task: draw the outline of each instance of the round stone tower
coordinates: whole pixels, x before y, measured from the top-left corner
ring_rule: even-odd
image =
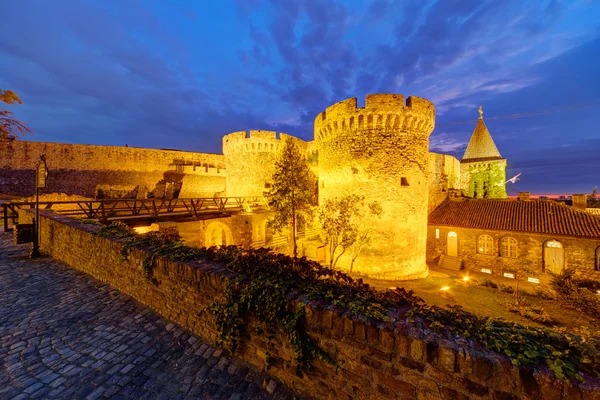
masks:
[[[277,138],[277,133],[273,131],[252,130],[248,132],[244,131],[231,133],[223,137],[223,152],[225,159],[227,175],[226,182],[226,195],[231,197],[242,196],[260,196],[269,191],[271,178],[273,174],[276,161],[285,139],[289,137],[293,139],[302,151],[306,151],[306,142],[282,133]]]
[[[382,218],[367,220],[361,228],[371,229],[372,241],[355,262],[353,271],[382,279],[410,279],[426,277],[429,272],[425,261],[426,253],[428,191],[428,154],[429,136],[434,127],[435,113],[433,104],[427,100],[415,97],[408,97],[405,104],[404,95],[392,94],[367,94],[365,108],[358,108],[356,98],[344,100],[329,107],[315,118],[314,133],[318,150],[319,190],[319,204],[323,205],[325,200],[349,194],[364,195],[366,203],[379,202],[383,210]],[[349,259],[339,266],[343,269],[349,265]]]

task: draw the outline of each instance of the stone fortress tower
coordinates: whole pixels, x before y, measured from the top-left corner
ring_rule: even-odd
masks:
[[[275,131],[252,130],[248,132],[244,131],[231,133],[223,137],[223,151],[226,167],[231,169],[227,170],[226,187],[226,196],[230,197],[243,196],[262,196],[270,189],[270,180],[274,172],[275,163],[282,148],[283,141],[287,138],[293,139],[302,151],[306,151],[306,142],[292,136],[281,133],[278,138]]]
[[[435,114],[433,103],[417,97],[409,97],[405,100],[403,95],[393,94],[374,94],[366,96],[366,106],[358,109],[356,98],[345,100],[331,106],[315,118],[314,135],[318,151],[319,191],[319,204],[323,204],[325,200],[349,194],[364,195],[367,203],[378,201],[383,207],[382,219],[369,222],[374,230],[374,240],[356,261],[354,271],[383,279],[404,279],[421,278],[429,275],[425,259],[427,230],[428,202],[429,136],[434,128]]]
[[[483,120],[483,111],[481,105],[479,108],[479,119],[461,161],[461,185],[464,196],[474,198],[507,198],[506,187],[506,160],[500,154]]]

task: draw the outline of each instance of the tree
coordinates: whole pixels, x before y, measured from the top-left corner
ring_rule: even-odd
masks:
[[[597,199],[597,189],[596,185],[593,189],[592,194],[587,196],[587,207],[590,208],[600,208],[600,199]]]
[[[279,232],[285,227],[289,227],[291,233],[293,245],[293,257],[297,259],[297,242],[296,233],[298,226],[302,226],[312,219],[315,200],[314,178],[307,164],[305,157],[294,143],[292,139],[288,137],[285,141],[282,153],[275,164],[275,171],[272,178],[272,185],[270,195],[270,204],[275,210],[275,217],[268,224]]]
[[[319,217],[325,239],[325,244],[328,245],[329,257],[329,267],[333,270],[339,259],[356,240],[358,233],[358,229],[352,218],[360,211],[358,205],[364,198],[355,194],[351,194],[341,198],[329,199],[321,206],[319,213]]]
[[[350,273],[352,273],[354,263],[364,248],[370,244],[372,240],[373,225],[371,224],[365,228],[364,219],[365,215],[361,213],[358,217],[359,221],[360,219],[356,240],[351,247],[351,256]],[[378,202],[374,202],[368,205],[369,210],[366,216],[370,217],[372,219],[379,219],[383,213],[382,205]]]
[[[12,112],[6,109],[0,109],[0,140],[13,139],[20,135],[24,135],[28,133],[33,133],[33,131],[22,123],[12,117]],[[9,104],[13,104],[16,102],[21,105],[23,103],[16,93],[10,90],[0,90],[0,101]]]
[[[365,227],[365,217],[378,218],[382,213],[382,207],[377,201],[367,205],[369,211],[365,212],[364,196],[360,196],[354,194],[343,197],[339,199],[327,200],[320,210],[319,216],[325,238],[325,242],[329,247],[329,268],[334,269],[340,257],[349,249],[351,250],[351,258],[350,271],[351,273],[355,261],[366,246],[371,242],[373,229],[370,225]]]

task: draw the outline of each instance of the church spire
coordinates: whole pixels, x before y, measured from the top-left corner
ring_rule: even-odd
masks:
[[[479,108],[479,119],[463,156],[462,162],[493,160],[502,158],[483,120],[483,109],[481,105]]]

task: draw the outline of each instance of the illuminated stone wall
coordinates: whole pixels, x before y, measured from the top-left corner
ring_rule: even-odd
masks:
[[[584,383],[573,380],[557,380],[546,368],[516,367],[507,357],[496,354],[469,340],[452,336],[442,337],[425,328],[417,317],[413,323],[404,317],[383,323],[356,317],[348,310],[323,302],[310,301],[298,293],[289,299],[290,309],[305,308],[307,334],[336,360],[335,366],[316,359],[314,369],[301,377],[297,376],[290,341],[278,331],[268,339],[255,334],[240,348],[236,356],[300,393],[303,397],[321,399],[597,399],[600,383],[597,379],[586,377]],[[184,263],[170,261],[158,255],[154,272],[155,283],[145,278],[141,264],[146,254],[145,250],[131,249],[128,259],[123,260],[121,254],[124,239],[112,240],[91,234],[100,228],[95,225],[79,223],[67,217],[41,212],[41,250],[71,267],[88,274],[130,296],[159,314],[211,343],[217,342],[218,336],[214,318],[210,312],[203,312],[214,300],[222,298],[227,280],[233,276],[224,264],[203,260]],[[267,371],[267,353],[271,343],[277,351],[277,358]],[[247,330],[253,333],[262,327],[251,319]]]
[[[424,259],[427,231],[428,177],[429,167],[428,138],[434,127],[435,113],[433,104],[425,99],[410,97],[405,100],[403,95],[387,94],[375,94],[366,96],[366,106],[358,109],[356,98],[344,100],[329,107],[315,118],[314,133],[318,149],[319,191],[319,203],[323,204],[324,200],[350,194],[364,195],[368,203],[375,201],[381,202],[384,214],[381,220],[369,222],[374,230],[374,241],[356,261],[354,271],[385,279],[400,279],[424,277],[429,273]]]
[[[461,186],[464,196],[474,198],[507,198],[506,187],[506,159],[499,160],[466,162],[461,163]]]
[[[30,195],[34,193],[35,167],[39,160],[40,155],[45,154],[50,172],[46,193],[54,192],[80,195],[93,198],[96,194],[96,187],[140,186],[140,191],[162,193],[177,183],[182,183],[180,197],[196,197],[211,196],[225,190],[225,160],[223,155],[167,150],[112,146],[85,145],[21,141],[0,141],[0,193],[20,195]],[[197,167],[180,165],[179,170],[175,164],[181,162],[196,163]]]
[[[432,212],[438,206],[447,198],[449,189],[459,189],[461,184],[460,161],[454,157],[450,155],[434,153],[429,153],[429,194],[428,213]]]
[[[573,237],[566,237],[506,231],[499,231],[431,225],[428,229],[427,259],[435,263],[441,255],[447,253],[448,232],[456,232],[458,241],[458,256],[463,259],[463,265],[467,270],[478,271],[482,268],[490,269],[494,275],[502,276],[503,272],[511,272],[519,270],[520,263],[526,260],[530,269],[542,275],[544,269],[544,258],[543,254],[544,244],[550,240],[555,240],[561,243],[564,251],[564,267],[575,269],[578,275],[591,279],[600,280],[600,271],[595,270],[595,250],[600,247],[600,239],[588,239]],[[505,237],[511,237],[517,240],[517,252],[518,258],[501,257],[499,248],[500,240]],[[477,250],[477,241],[480,236],[485,234],[493,238],[492,254],[479,254]],[[436,235],[437,229],[440,235]]]
[[[244,131],[231,133],[223,137],[223,150],[227,172],[227,196],[261,196],[269,190],[269,186],[274,170],[276,161],[283,147],[283,142],[290,137],[302,152],[306,152],[307,143],[292,136],[281,133],[278,137],[276,132],[272,131],[253,130],[248,132]]]

